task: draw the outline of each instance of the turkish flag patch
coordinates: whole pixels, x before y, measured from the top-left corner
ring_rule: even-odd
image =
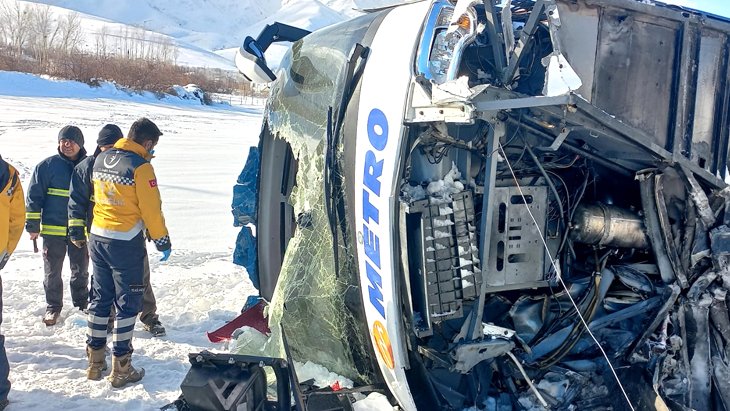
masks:
[[[157,180],[155,179],[151,179],[153,180],[149,180],[149,184],[151,188],[157,187]]]

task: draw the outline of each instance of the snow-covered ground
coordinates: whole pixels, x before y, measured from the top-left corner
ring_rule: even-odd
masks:
[[[155,168],[163,201],[163,208],[173,244],[173,252],[168,263],[158,263],[159,253],[150,247],[152,281],[161,320],[167,329],[167,337],[153,338],[136,325],[133,364],[146,368],[147,373],[141,383],[122,390],[113,390],[107,381],[87,381],[85,377],[85,317],[72,306],[67,285],[64,291],[64,306],[60,324],[47,328],[40,320],[45,310],[42,257],[33,253],[31,241],[24,235],[15,254],[2,272],[4,309],[2,327],[11,368],[10,411],[46,409],[103,410],[155,410],[177,398],[180,384],[188,370],[187,353],[205,350],[225,350],[223,346],[208,342],[205,332],[215,329],[237,315],[247,295],[255,293],[244,269],[230,263],[237,230],[233,227],[230,209],[232,187],[243,166],[249,147],[257,143],[261,118],[261,106],[202,106],[197,102],[171,98],[159,100],[150,95],[128,95],[107,86],[96,90],[74,82],[55,82],[15,73],[0,72],[0,154],[20,170],[25,188],[35,164],[56,152],[58,129],[67,124],[78,125],[84,133],[87,151],[93,151],[98,130],[111,121],[126,131],[135,119],[145,115],[156,122],[164,134],[156,148]],[[67,266],[64,270],[64,282],[68,284],[69,274]]]

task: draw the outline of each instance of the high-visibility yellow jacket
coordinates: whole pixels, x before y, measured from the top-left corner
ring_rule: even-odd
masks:
[[[111,149],[99,154],[94,164],[92,179],[95,203],[91,230],[92,234],[112,239],[123,240],[131,240],[146,228],[158,250],[162,251],[172,248],[161,208],[161,200],[153,167],[150,163],[151,156],[140,144],[123,137]]]
[[[14,251],[18,243],[22,233],[25,222],[25,211],[24,196],[18,172],[0,157],[0,262]]]

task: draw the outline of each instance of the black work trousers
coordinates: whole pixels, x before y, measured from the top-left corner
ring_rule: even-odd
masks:
[[[43,255],[45,276],[44,284],[47,306],[47,311],[60,312],[63,305],[63,291],[62,270],[65,257],[68,253],[71,272],[70,286],[73,305],[80,308],[86,308],[89,300],[89,276],[88,272],[89,256],[87,247],[77,248],[66,237],[46,236],[43,239]]]

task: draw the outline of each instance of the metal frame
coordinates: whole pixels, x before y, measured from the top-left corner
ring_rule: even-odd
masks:
[[[678,163],[690,170],[705,182],[716,188],[720,188],[725,186],[724,182],[716,176],[694,163],[688,158],[669,151],[653,142],[651,138],[647,133],[620,120],[591,104],[578,95],[574,94],[553,97],[535,96],[527,96],[514,92],[497,88],[490,88],[472,100],[475,111],[484,118],[490,116],[492,112],[525,109],[530,109],[534,112],[540,112],[557,119],[569,126],[573,126],[573,130],[583,129],[596,133],[602,137],[609,138],[623,144],[647,150],[653,155],[655,163]],[[538,127],[539,131],[555,140],[559,138],[564,127]],[[565,138],[565,142],[569,142],[576,137],[572,133]],[[721,140],[727,145],[727,137]]]

